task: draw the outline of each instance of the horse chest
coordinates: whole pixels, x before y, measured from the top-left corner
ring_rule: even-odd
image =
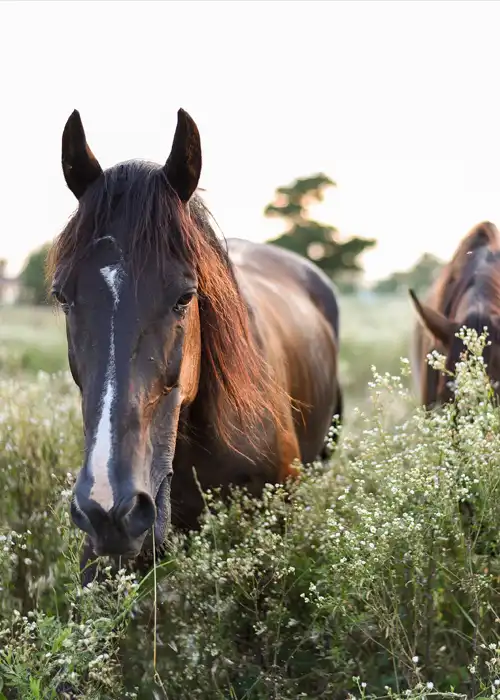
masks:
[[[251,458],[219,445],[216,440],[208,441],[203,444],[195,444],[185,439],[180,439],[177,443],[173,466],[173,475],[171,487],[172,519],[173,526],[195,528],[197,520],[203,509],[203,498],[200,491],[220,489],[222,498],[228,497],[231,486],[245,487],[252,496],[259,497],[266,483],[277,481],[277,466],[264,450],[260,452],[248,449]]]

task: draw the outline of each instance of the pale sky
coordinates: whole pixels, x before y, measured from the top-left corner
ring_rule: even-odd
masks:
[[[8,257],[10,273],[17,273],[28,251],[57,235],[76,205],[65,185],[60,166],[60,141],[65,121],[75,107],[80,111],[90,146],[104,168],[135,156],[163,163],[169,152],[179,106],[187,110],[200,128],[204,161],[200,186],[206,188],[205,198],[225,235],[261,240],[280,233],[280,222],[266,220],[262,213],[278,185],[324,170],[338,185],[314,214],[338,227],[343,236],[356,235],[378,238],[378,247],[363,258],[368,280],[411,265],[424,250],[449,257],[463,234],[476,223],[488,218],[500,226],[500,3],[489,1],[418,0],[414,2],[261,0],[184,1],[36,2],[0,2],[0,156],[0,257]]]

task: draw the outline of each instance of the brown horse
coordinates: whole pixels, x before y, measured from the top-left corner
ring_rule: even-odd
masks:
[[[426,355],[435,349],[446,356],[446,369],[452,373],[464,349],[463,342],[454,335],[463,325],[482,334],[484,326],[488,328],[488,339],[493,343],[485,348],[484,357],[495,390],[500,379],[500,233],[491,222],[483,222],[474,227],[462,240],[452,259],[443,269],[433,285],[426,304],[420,303],[414,292],[410,292],[419,316],[415,330],[413,354],[413,373],[424,405],[429,408],[453,399],[453,384],[446,375],[431,368],[426,361]]]
[[[338,348],[338,308],[334,286],[320,270],[305,259],[269,245],[230,240],[226,249],[213,231],[208,210],[196,192],[201,169],[201,149],[198,128],[186,112],[180,109],[172,149],[164,166],[134,160],[103,171],[89,147],[78,111],[69,117],[62,137],[62,166],[67,185],[78,200],[78,208],[52,247],[48,263],[52,292],[66,315],[69,366],[81,393],[85,441],[84,461],[76,482],[71,511],[75,524],[87,533],[94,554],[133,556],[151,550],[153,525],[156,544],[165,542],[168,524],[193,529],[204,506],[193,471],[203,489],[241,485],[258,496],[266,483],[282,482],[295,473],[294,461],[311,462],[321,453],[333,416],[341,413],[341,393],[337,376]]]

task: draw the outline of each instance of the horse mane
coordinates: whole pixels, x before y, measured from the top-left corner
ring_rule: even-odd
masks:
[[[452,318],[464,293],[474,284],[479,296],[486,301],[489,307],[495,315],[499,313],[500,307],[500,266],[491,263],[497,262],[500,254],[500,233],[494,224],[488,221],[477,224],[462,239],[450,262],[444,267],[436,282],[434,296],[437,308],[448,318]]]
[[[281,425],[280,399],[285,391],[277,384],[251,333],[248,309],[239,289],[227,252],[210,223],[211,214],[199,195],[195,193],[188,206],[183,205],[167,181],[163,167],[143,161],[130,161],[107,170],[89,188],[79,201],[79,206],[51,247],[47,261],[47,276],[51,279],[66,280],[91,250],[96,241],[105,236],[119,215],[126,224],[126,240],[121,242],[123,254],[137,283],[149,256],[153,253],[164,276],[168,274],[169,262],[173,257],[186,263],[196,271],[200,309],[201,357],[200,394],[212,403],[211,419],[216,433],[230,447],[236,430],[255,437],[265,417],[270,417],[277,426]]]

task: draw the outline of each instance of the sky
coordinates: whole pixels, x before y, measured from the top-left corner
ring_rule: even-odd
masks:
[[[263,211],[277,187],[322,170],[338,184],[312,214],[337,227],[342,238],[354,235],[378,239],[378,246],[362,258],[368,281],[408,267],[426,250],[446,259],[472,225],[487,219],[500,226],[500,3],[487,0],[343,1],[313,0],[132,1],[36,2],[0,1],[1,108],[0,113],[0,257],[8,258],[10,274],[17,274],[29,252],[58,234],[77,204],[65,185],[60,164],[61,135],[67,118],[75,107],[80,111],[90,146],[103,167],[136,157],[163,163],[169,154],[179,106],[189,111],[200,129],[204,163],[200,187],[224,235],[263,241],[282,232],[282,223],[264,218]]]

